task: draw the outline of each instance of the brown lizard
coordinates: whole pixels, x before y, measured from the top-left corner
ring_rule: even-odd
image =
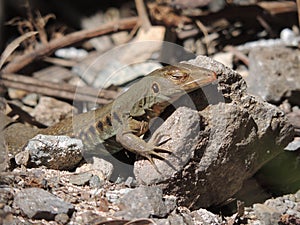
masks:
[[[45,129],[39,131],[38,133],[49,135],[65,135],[78,138],[82,140],[85,147],[85,151],[96,151],[100,154],[112,154],[123,148],[136,154],[143,156],[153,163],[152,156],[164,158],[158,153],[163,151],[168,152],[172,151],[159,147],[156,143],[146,142],[139,137],[149,129],[149,123],[151,119],[160,115],[167,106],[186,93],[210,84],[217,79],[215,72],[188,64],[180,63],[176,65],[167,66],[152,72],[133,85],[124,93],[111,103],[101,108],[91,111],[73,116]]]

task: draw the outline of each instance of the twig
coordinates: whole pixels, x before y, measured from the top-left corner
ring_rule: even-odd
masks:
[[[47,95],[50,96],[58,97],[66,99],[82,101],[87,101],[102,104],[107,104],[110,100],[115,98],[117,96],[117,92],[108,90],[99,90],[95,88],[89,87],[78,87],[73,85],[67,84],[62,85],[58,83],[48,82],[42,81],[35,78],[20,75],[12,74],[2,74],[2,78],[0,81],[0,85],[3,85],[7,87],[14,88]]]
[[[47,56],[57,49],[85,40],[105,34],[111,33],[112,32],[125,30],[132,29],[138,22],[138,17],[132,17],[117,21],[111,22],[94,29],[78,31],[67,35],[61,38],[52,40],[48,44],[42,45],[35,50],[21,56],[17,57],[6,66],[1,72],[2,74],[7,73],[13,73],[18,71],[35,60],[36,60],[42,57]]]
[[[243,53],[237,50],[235,47],[231,46],[227,46],[224,50],[230,52],[231,52],[240,60],[247,66],[249,67],[249,58]]]
[[[263,17],[259,15],[256,16],[258,17],[256,17],[262,27],[267,31],[270,36],[274,38],[275,36],[276,38],[276,36],[272,30],[272,29],[271,27]]]
[[[29,32],[17,38],[8,45],[1,55],[0,62],[0,69],[1,69],[3,64],[5,63],[8,58],[13,52],[16,48],[18,48],[21,43],[25,40],[37,34],[37,32],[32,32],[34,31],[30,32]]]
[[[143,24],[141,24],[144,30],[147,31],[150,29],[151,25],[151,24],[147,15],[147,13],[143,0],[135,0],[135,3],[139,18],[140,18],[140,22]]]
[[[208,53],[209,45],[210,44],[209,41],[208,35],[208,31],[206,27],[200,20],[196,20],[196,24],[200,30],[201,30],[204,35],[205,44],[206,48],[206,53]]]
[[[51,64],[59,65],[65,67],[72,67],[78,64],[79,63],[75,60],[70,60],[59,58],[48,57],[44,57],[43,61],[44,60],[46,62],[53,63]]]
[[[23,121],[35,126],[39,128],[46,128],[47,126],[43,124],[38,121],[32,116],[27,112],[20,107],[13,103],[13,102],[7,101],[8,104],[12,110],[8,115],[10,117],[14,117],[12,116],[18,115],[19,118],[14,122],[18,122]],[[7,127],[12,124],[11,122],[9,125],[5,126],[6,127]]]
[[[260,1],[256,4],[259,6],[270,13],[271,15],[275,15],[285,13],[296,12],[297,10],[297,3],[293,1]],[[298,3],[299,0],[297,0]],[[299,10],[299,5],[298,8]]]

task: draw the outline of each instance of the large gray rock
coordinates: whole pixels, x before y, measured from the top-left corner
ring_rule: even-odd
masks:
[[[55,216],[61,214],[66,214],[71,216],[75,209],[72,204],[64,202],[63,200],[57,197],[42,189],[36,188],[27,188],[29,189],[24,189],[17,193],[14,199],[14,206],[20,208],[29,218],[36,219],[54,220]]]
[[[246,84],[239,74],[217,62],[207,57],[200,56],[190,61],[192,64],[212,70],[218,75],[218,82],[203,89],[199,92],[192,93],[191,97],[195,102],[195,106],[200,112],[183,107],[176,110],[153,134],[152,139],[166,141],[160,146],[172,150],[172,155],[165,154],[165,160],[154,159],[157,169],[146,160],[139,160],[135,165],[134,172],[139,183],[143,184],[160,186],[165,193],[176,195],[178,199],[178,203],[192,208],[207,207],[220,204],[229,198],[239,190],[245,180],[250,177],[267,162],[280,153],[283,149],[293,138],[293,129],[282,112],[275,107],[246,93]]]
[[[260,220],[260,224],[268,225],[279,224],[300,224],[300,210],[299,212],[300,204],[300,199],[299,197],[300,191],[298,191],[294,194],[290,194],[281,196],[276,198],[272,198],[267,200],[262,204],[258,203],[250,207],[245,209],[245,218],[249,218],[248,223],[251,224],[255,224],[252,222]]]
[[[142,186],[131,191],[124,195],[120,200],[119,206],[121,210],[114,215],[116,216],[120,216],[125,219],[143,218],[147,218],[151,216],[164,217],[172,210],[175,208],[175,202],[171,203],[172,204],[167,204],[168,201],[163,201],[163,195],[162,190],[158,187],[150,187]]]
[[[172,149],[173,153],[168,157],[168,153],[162,154],[169,159],[167,160],[155,160],[155,165],[153,165],[149,162],[145,164],[143,160],[137,161],[134,168],[134,172],[138,182],[149,185],[154,183],[158,183],[166,180],[178,171],[182,170],[192,157],[194,157],[194,152],[197,146],[197,141],[200,137],[200,117],[197,111],[185,107],[181,107],[159,127],[159,132],[154,133],[159,134],[159,138],[163,140],[167,140],[171,133],[171,139],[167,141],[167,144],[162,146],[168,149]],[[150,141],[154,141],[157,137],[153,135]]]
[[[252,49],[249,54],[249,75],[246,79],[249,93],[256,95],[269,102],[276,103],[280,102],[283,99],[289,99],[289,102],[300,105],[300,100],[299,96],[300,92],[300,54],[300,50],[285,47],[281,46],[282,47],[256,48]]]
[[[194,221],[194,224],[206,224],[204,225],[213,224],[222,224],[222,221],[221,216],[216,215],[210,212],[205,209],[199,209],[190,213]]]
[[[281,215],[279,211],[275,208],[267,206],[263,204],[254,204],[253,208],[256,215],[262,222],[263,224],[267,225],[278,224],[279,218],[280,220],[280,215]]]
[[[46,166],[47,168],[63,170],[70,170],[79,164],[83,157],[81,153],[83,149],[83,144],[81,140],[73,138],[66,136],[59,136],[45,135],[39,134],[28,141],[24,147],[24,151],[17,154],[15,158],[17,164],[22,165],[33,167],[42,166]]]

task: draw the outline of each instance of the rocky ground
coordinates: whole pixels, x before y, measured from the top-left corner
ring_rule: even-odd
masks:
[[[244,81],[236,72],[209,58],[200,56],[189,63],[215,71],[218,77],[217,87],[207,87],[216,90],[222,90],[219,98],[225,101],[214,101],[210,99],[211,103],[199,110],[180,106],[151,136],[169,137],[172,141],[162,144],[173,150],[174,156],[166,156],[167,164],[155,158],[156,167],[144,160],[138,160],[135,165],[117,164],[94,157],[92,162],[74,167],[78,159],[74,155],[82,145],[67,141],[46,136],[33,138],[22,151],[16,155],[15,162],[21,166],[2,175],[1,182],[3,224],[29,223],[62,224],[127,224],[237,224],[293,224],[293,221],[299,222],[299,192],[260,203],[245,208],[242,199],[237,199],[237,213],[229,216],[222,213],[214,214],[204,208],[225,204],[241,188],[243,183],[262,167],[261,166],[274,157],[293,139],[293,130],[282,112],[274,106],[248,95]],[[119,175],[113,179],[113,173],[124,171],[124,165],[127,165],[127,172],[131,170],[134,175]],[[59,171],[59,168],[77,169],[74,172]],[[25,168],[34,166],[49,168]],[[39,140],[36,145],[30,144]],[[211,89],[203,89],[204,93]],[[197,104],[197,97],[193,104]]]
[[[299,29],[296,25],[297,3],[290,1],[251,2],[237,1],[197,1],[145,1],[147,13],[140,1],[129,1],[119,9],[108,6],[94,17],[86,18],[84,13],[79,17],[82,30],[77,32],[46,29],[47,21],[54,17],[50,14],[43,17],[38,13],[33,14],[27,5],[27,20],[15,20],[21,38],[9,45],[1,56],[0,109],[0,224],[86,224],[95,225],[144,224],[173,225],[177,224],[198,225],[274,225],[300,225],[300,108],[300,72]],[[164,159],[154,158],[154,165],[144,158],[123,150],[112,156],[87,151],[81,140],[64,136],[49,136],[41,130],[77,113],[101,107],[114,99],[126,89],[137,95],[129,86],[134,80],[164,65],[180,61],[204,68],[216,74],[217,80],[177,100],[153,121],[143,140],[157,142],[163,148],[172,149],[172,154],[162,153]],[[72,7],[73,1],[69,8],[70,16],[80,12]],[[92,117],[83,124],[87,126],[96,123]],[[39,3],[45,7],[57,9],[53,4]],[[19,44],[23,44],[19,54],[13,54]],[[70,129],[78,129],[75,123],[71,123]],[[127,18],[136,12],[140,17]],[[63,48],[75,44],[78,48]],[[6,6],[17,7],[10,1]],[[130,99],[124,104],[133,104]],[[22,26],[28,27],[26,31],[22,30]],[[146,12],[151,20],[145,17]],[[59,18],[61,8],[57,12]]]
[[[290,194],[275,198],[270,199],[262,203],[257,203],[250,207],[238,206],[238,212],[230,216],[225,216],[220,213],[214,214],[205,209],[190,210],[186,207],[178,206],[174,195],[164,195],[159,187],[155,187],[143,186],[135,187],[135,182],[129,177],[125,182],[113,183],[108,182],[97,177],[91,172],[87,172],[82,174],[77,174],[46,169],[15,169],[13,173],[7,174],[1,178],[2,184],[0,191],[1,195],[1,224],[163,224],[249,224],[253,225],[276,224],[285,225],[300,224],[300,190],[294,194]]]

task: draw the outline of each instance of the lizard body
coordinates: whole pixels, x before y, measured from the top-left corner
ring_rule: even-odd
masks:
[[[82,140],[86,151],[97,149],[100,154],[112,154],[123,148],[145,157],[151,161],[153,156],[159,156],[159,151],[165,151],[169,152],[169,150],[161,148],[154,143],[146,142],[139,137],[145,133],[148,129],[149,123],[152,118],[159,116],[162,111],[175,100],[186,93],[210,84],[216,79],[216,74],[209,70],[187,64],[180,63],[174,66],[167,66],[152,72],[133,85],[124,93],[111,103],[101,108],[91,111],[73,116],[39,132],[48,135],[65,135],[78,138]]]

